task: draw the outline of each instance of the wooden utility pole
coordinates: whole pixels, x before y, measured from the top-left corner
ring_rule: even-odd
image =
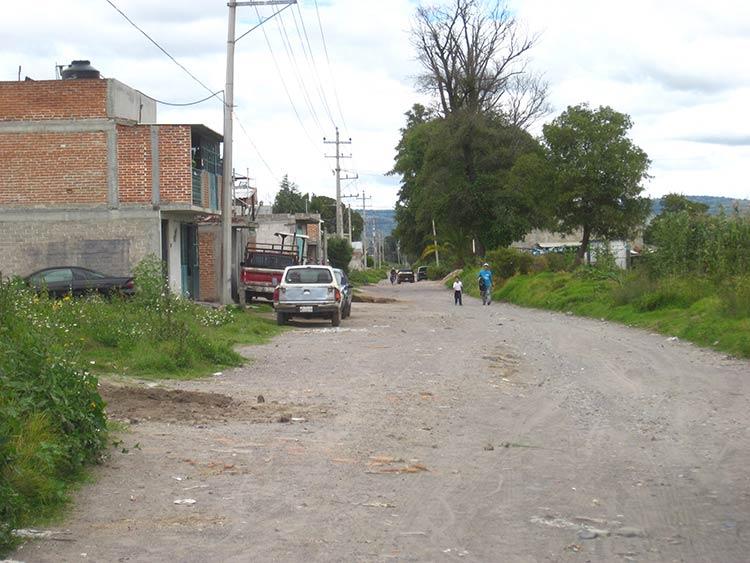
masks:
[[[232,214],[234,185],[233,180],[233,119],[234,97],[234,55],[236,42],[254,29],[292,4],[296,4],[296,0],[281,0],[247,1],[235,2],[230,0],[227,4],[229,8],[228,23],[226,68],[226,80],[224,96],[224,126],[223,140],[224,144],[222,190],[221,219],[221,242],[222,252],[221,257],[220,298],[221,303],[225,305],[232,303],[231,284],[233,256],[232,247]],[[236,21],[236,7],[241,6],[260,6],[263,5],[283,5],[284,7],[238,38],[235,33]]]
[[[330,141],[323,139],[324,144],[336,144],[336,154],[333,156],[326,155],[326,158],[336,158],[336,168],[334,169],[336,180],[336,232],[337,236],[343,238],[344,234],[343,225],[343,220],[341,206],[341,179],[356,179],[358,175],[352,177],[346,176],[342,178],[341,175],[340,158],[351,158],[353,155],[342,155],[340,152],[340,145],[345,144],[351,144],[351,138],[347,141],[340,141],[338,126],[335,130],[336,136],[335,141]]]
[[[367,269],[367,232],[366,209],[366,201],[372,199],[371,195],[367,198],[363,187],[362,193],[362,206],[363,228],[362,235],[361,235],[363,246],[363,252],[364,268]]]

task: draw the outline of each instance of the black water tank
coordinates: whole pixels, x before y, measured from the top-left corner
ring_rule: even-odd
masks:
[[[62,79],[96,79],[100,78],[100,72],[91,66],[89,60],[74,60],[68,67],[64,68],[61,72]]]

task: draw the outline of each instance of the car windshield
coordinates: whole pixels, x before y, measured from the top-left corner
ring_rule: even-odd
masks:
[[[300,284],[331,283],[332,279],[330,270],[323,268],[302,268],[298,269],[292,269],[288,271],[285,280],[287,283]]]
[[[403,269],[398,270],[403,273],[413,273],[411,269],[409,268],[401,268]]]

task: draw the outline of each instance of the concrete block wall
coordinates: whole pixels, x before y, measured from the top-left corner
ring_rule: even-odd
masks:
[[[17,275],[23,276],[42,268],[64,265],[77,265],[114,275],[130,274],[140,260],[148,254],[160,255],[160,221],[157,213],[140,211],[126,212],[102,209],[98,210],[68,212],[26,211],[22,213],[3,213],[0,217],[0,270],[4,276]]]

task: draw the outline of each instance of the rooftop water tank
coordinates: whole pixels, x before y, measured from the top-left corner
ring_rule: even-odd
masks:
[[[100,78],[100,72],[90,65],[90,60],[74,60],[68,67],[64,68],[61,72],[62,79],[96,79]]]

